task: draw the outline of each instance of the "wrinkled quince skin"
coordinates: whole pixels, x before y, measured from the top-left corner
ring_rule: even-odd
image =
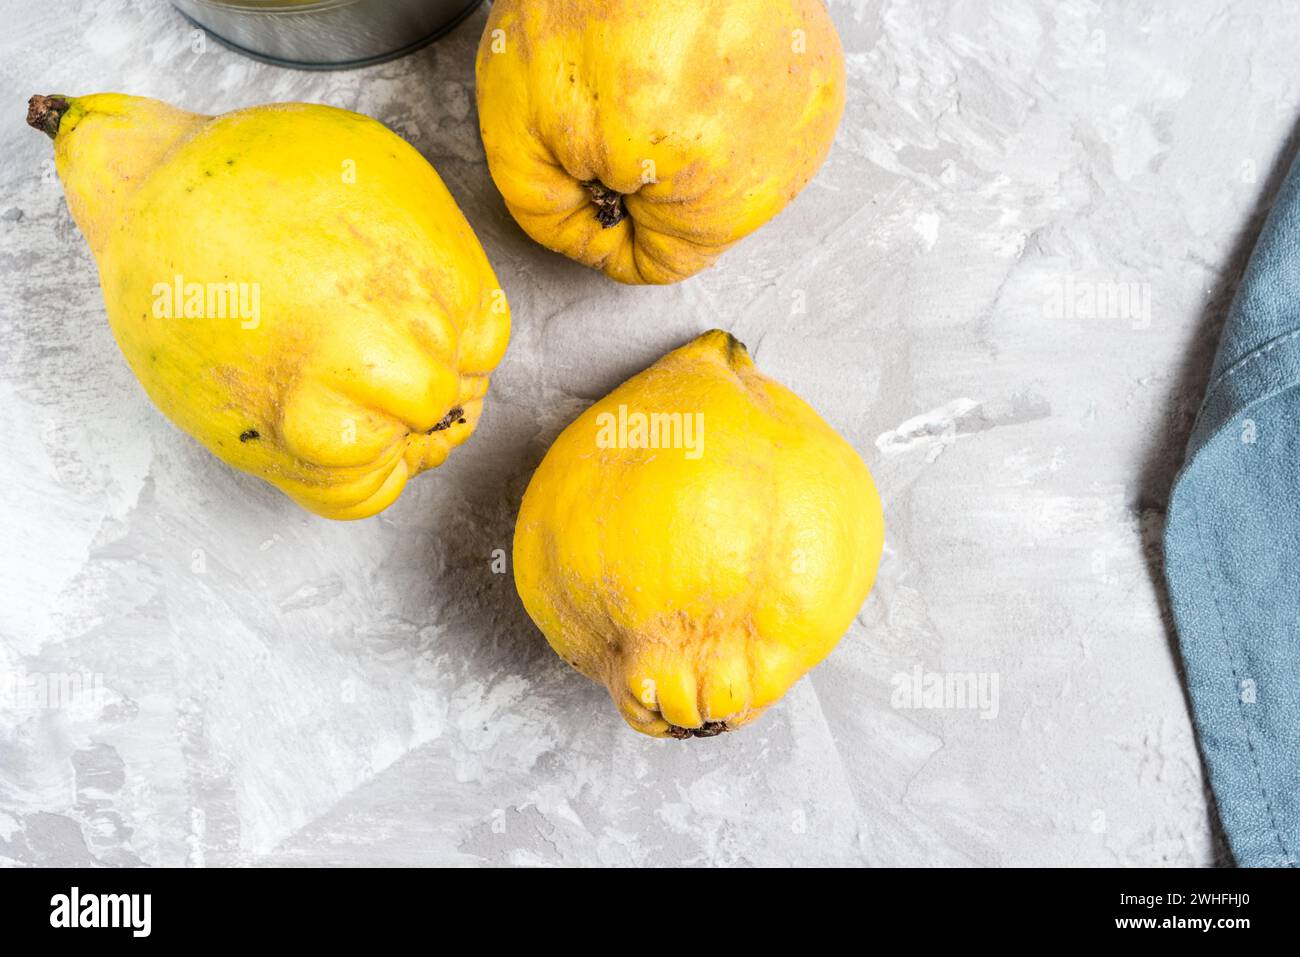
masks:
[[[498,0],[492,6],[477,58],[477,95],[482,138],[491,173],[512,215],[532,238],[623,283],[673,283],[709,267],[724,250],[771,219],[809,182],[827,155],[844,108],[845,76],[842,51],[836,30],[820,0]]]
[[[832,650],[855,618],[874,581],[883,546],[883,515],[872,477],[854,449],[793,392],[759,372],[742,345],[725,332],[713,331],[670,353],[593,405],[564,430],[546,454],[527,488],[517,522],[513,553],[515,581],[525,608],[557,653],[578,671],[607,686],[616,706],[634,730],[661,737],[707,736],[734,729],[754,719]]]
[[[479,419],[490,373],[504,353],[511,324],[506,300],[477,239],[437,174],[416,150],[376,121],[345,110],[299,103],[264,105],[216,116],[190,113],[151,99],[115,94],[33,97],[28,122],[53,136],[56,164],[72,213],[97,260],[109,321],[122,352],[149,396],[167,417],[230,465],[266,479],[310,511],[335,519],[361,519],[388,507],[415,473],[438,465],[472,433]]]

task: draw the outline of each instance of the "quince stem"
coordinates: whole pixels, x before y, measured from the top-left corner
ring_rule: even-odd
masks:
[[[611,189],[598,181],[590,181],[582,184],[592,193],[594,203],[597,207],[596,217],[604,229],[611,228],[623,220],[627,214],[623,201],[623,194]]]
[[[58,132],[60,121],[71,105],[69,99],[61,95],[34,95],[29,100],[27,118],[28,125],[43,132],[53,140]]]
[[[683,739],[690,737],[712,737],[732,730],[722,721],[705,722],[700,728],[686,728],[670,725],[667,732],[672,738]]]

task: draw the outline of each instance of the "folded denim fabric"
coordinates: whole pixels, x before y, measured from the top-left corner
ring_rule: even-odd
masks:
[[[1239,866],[1297,866],[1300,854],[1300,160],[1292,166],[1256,244],[1229,311],[1206,394],[1169,505],[1164,543],[1166,576],[1198,734],[1225,832]]]

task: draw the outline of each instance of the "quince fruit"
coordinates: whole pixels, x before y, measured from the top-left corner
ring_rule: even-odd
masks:
[[[493,178],[517,222],[534,240],[627,284],[661,284],[680,281],[711,265],[724,250],[771,219],[809,182],[827,155],[844,108],[845,72],[838,35],[821,0],[497,0],[492,6],[477,58],[477,98],[483,144]]]
[[[856,616],[874,581],[883,546],[883,516],[871,475],[854,449],[794,393],[759,372],[743,346],[726,332],[712,331],[677,349],[597,402],[566,428],[548,451],[526,489],[517,523],[513,551],[515,581],[526,610],[558,654],[578,671],[605,685],[626,721],[639,732],[660,737],[710,736],[749,723],[832,650]]]
[[[72,214],[97,260],[109,321],[122,353],[151,399],[169,419],[230,465],[266,479],[310,511],[338,520],[368,517],[391,505],[412,475],[442,463],[472,432],[479,419],[490,374],[504,353],[511,327],[507,302],[477,239],[437,174],[415,149],[374,120],[342,109],[297,103],[263,105],[214,117],[187,112],[154,100],[118,94],[32,97],[27,121],[53,138],[56,164]]]

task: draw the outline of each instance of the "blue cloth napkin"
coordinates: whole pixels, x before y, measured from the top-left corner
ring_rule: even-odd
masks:
[[[1300,858],[1300,164],[1297,160],[1288,175],[1254,249],[1230,309],[1207,390],[1169,506],[1165,534],[1165,570],[1198,733],[1223,826],[1239,866],[1296,866]]]

